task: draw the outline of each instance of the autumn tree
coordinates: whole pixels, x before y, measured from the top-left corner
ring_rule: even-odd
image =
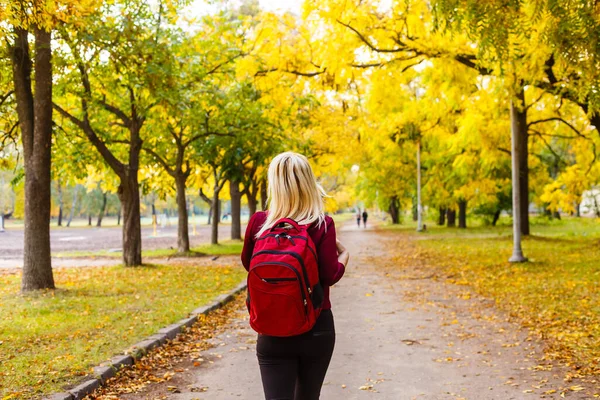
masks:
[[[52,101],[53,79],[52,54],[52,31],[58,26],[66,26],[96,6],[92,1],[83,3],[68,1],[49,3],[37,1],[30,3],[11,1],[0,6],[0,15],[4,23],[0,28],[0,35],[8,45],[12,67],[13,87],[1,94],[3,103],[14,93],[15,104],[18,117],[23,153],[25,177],[25,230],[24,259],[22,279],[22,288],[24,292],[33,290],[54,288],[50,254],[50,235],[49,230],[50,208],[50,177],[52,130]],[[14,127],[8,130],[9,136],[14,134]],[[29,42],[33,35],[33,43]]]
[[[182,253],[190,252],[186,191],[188,179],[200,160],[194,149],[203,146],[202,142],[213,135],[232,135],[231,130],[223,129],[223,123],[218,116],[220,104],[215,99],[219,84],[232,81],[235,61],[244,55],[243,43],[244,39],[245,20],[232,18],[227,14],[206,17],[197,23],[203,27],[200,32],[192,35],[181,32],[171,38],[171,55],[179,61],[173,61],[173,69],[170,73],[179,78],[171,81],[165,91],[150,120],[152,134],[148,136],[142,148],[175,182],[178,211],[178,251]]]
[[[212,126],[219,135],[212,135],[201,142],[195,142],[195,150],[205,165],[209,166],[210,172],[210,196],[200,191],[201,197],[211,205],[212,216],[211,243],[218,244],[219,204],[219,196],[227,181],[234,186],[246,181],[246,174],[264,161],[269,154],[258,155],[275,136],[271,133],[270,121],[263,111],[265,106],[260,100],[260,95],[250,82],[230,83],[230,84],[221,88],[216,87],[211,91],[210,114],[212,118]],[[241,231],[238,214],[235,221],[234,226]],[[236,202],[240,201],[240,196],[231,200]],[[244,192],[240,189],[239,196]],[[237,234],[232,236],[239,238]]]
[[[160,101],[162,92],[172,83],[169,41],[167,18],[174,17],[175,3],[153,5],[143,2],[105,3],[101,10],[90,17],[75,31],[61,30],[60,39],[68,49],[62,56],[67,64],[75,68],[64,67],[61,83],[61,98],[54,103],[54,108],[88,139],[119,179],[118,194],[122,205],[123,219],[123,261],[126,266],[136,266],[141,264],[141,240],[139,182],[140,155],[144,140],[144,127],[151,112]]]

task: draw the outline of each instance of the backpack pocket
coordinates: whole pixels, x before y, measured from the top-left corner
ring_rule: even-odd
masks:
[[[250,308],[250,323],[253,329],[262,334],[272,336],[288,336],[293,333],[303,330],[307,321],[307,312],[302,299],[302,289],[301,282],[296,278],[264,278],[255,273],[249,276],[251,301]]]
[[[318,283],[313,287],[312,292],[310,298],[311,296],[311,301],[314,309],[318,309],[322,307],[322,305],[324,298],[324,292],[323,288],[320,283]]]

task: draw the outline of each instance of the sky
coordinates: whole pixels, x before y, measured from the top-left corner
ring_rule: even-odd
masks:
[[[302,0],[258,0],[262,10],[263,9],[269,11],[282,12],[286,12],[290,11],[298,15],[301,15],[301,10]],[[203,15],[212,12],[218,7],[219,1],[213,1],[211,6],[206,0],[195,0],[189,8],[192,15]],[[227,2],[230,4],[239,4],[239,0],[222,0],[222,2]]]
[[[277,10],[286,11],[291,11],[300,16],[302,0],[259,0],[261,7],[266,10],[273,11],[279,11]]]

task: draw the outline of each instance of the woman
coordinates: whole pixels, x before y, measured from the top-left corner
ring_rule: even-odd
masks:
[[[324,215],[324,202],[325,192],[316,181],[310,165],[305,156],[291,152],[285,152],[275,157],[270,164],[268,172],[268,188],[269,208],[268,212],[257,212],[250,218],[245,236],[241,262],[248,271],[254,247],[255,240],[282,218],[291,218],[301,225],[309,225],[308,232],[317,249],[320,282],[324,290],[324,297],[321,314],[311,330],[298,336],[280,337],[258,335],[257,356],[266,400],[317,400],[320,396],[320,392],[333,351],[335,340],[334,322],[329,297],[329,287],[338,282],[344,273],[349,257],[348,251],[336,238],[335,227],[332,218]]]

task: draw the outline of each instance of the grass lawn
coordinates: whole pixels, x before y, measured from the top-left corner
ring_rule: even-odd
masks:
[[[345,222],[355,218],[355,214],[350,212],[350,213],[331,214],[332,219],[333,219],[336,225],[341,225]]]
[[[215,267],[184,265],[150,265],[136,268],[113,267],[56,269],[54,273],[57,291],[24,296],[19,294],[20,275],[0,275],[0,399],[31,399],[41,394],[60,390],[67,384],[76,382],[94,366],[127,348],[144,337],[154,333],[159,329],[186,316],[189,311],[210,301],[216,296],[228,291],[241,282],[245,275],[244,269],[236,265]]]
[[[523,241],[523,249],[530,262],[519,264],[507,263],[512,251],[511,227],[506,223],[498,228],[481,226],[464,230],[443,228],[428,224],[428,232],[420,234],[414,233],[414,226],[396,227],[391,229],[402,230],[410,234],[419,250],[419,258],[433,268],[442,267],[450,277],[451,282],[472,287],[476,292],[496,300],[498,306],[544,337],[550,345],[548,351],[552,358],[561,359],[576,368],[588,373],[600,373],[600,220],[567,218],[560,221],[549,221],[534,217],[532,227],[532,235]]]

